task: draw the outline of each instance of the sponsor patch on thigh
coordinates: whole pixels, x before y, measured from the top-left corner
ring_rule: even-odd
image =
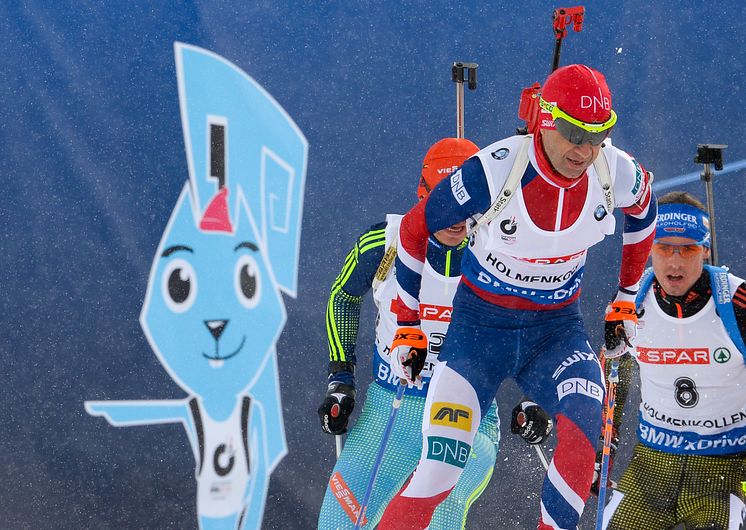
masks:
[[[582,378],[569,378],[560,382],[557,387],[558,400],[561,400],[568,395],[573,394],[580,394],[595,399],[601,403],[603,403],[604,390],[600,385],[592,381]]]
[[[451,427],[463,430],[469,432],[472,428],[472,423],[473,413],[472,409],[464,405],[447,402],[434,402],[431,408],[430,417],[430,425],[437,425],[447,427]]]
[[[454,466],[463,469],[466,465],[471,451],[471,447],[468,443],[455,439],[437,436],[427,436],[427,442],[428,446],[427,459],[443,462]]]
[[[329,485],[330,489],[341,506],[350,519],[354,522],[356,522],[360,512],[361,508],[354,495],[343,479],[339,472],[334,472],[329,481]],[[364,516],[362,523],[364,525],[368,522]]]

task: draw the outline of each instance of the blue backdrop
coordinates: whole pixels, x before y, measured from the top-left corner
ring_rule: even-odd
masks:
[[[313,528],[334,456],[334,440],[320,432],[316,410],[325,390],[326,361],[324,311],[328,290],[355,236],[389,212],[404,212],[414,200],[421,159],[431,142],[455,134],[455,100],[449,65],[455,60],[479,62],[479,88],[466,94],[466,134],[480,146],[514,133],[520,89],[548,75],[553,47],[550,2],[276,2],[10,2],[0,4],[0,71],[0,177],[2,181],[0,216],[1,355],[0,508],[1,528],[196,528],[194,459],[181,425],[116,429],[84,411],[84,400],[184,398],[153,353],[138,322],[153,256],[188,173],[179,110],[173,43],[179,41],[209,49],[243,69],[280,103],[305,135],[309,144],[297,299],[285,297],[288,320],[277,347],[288,453],[272,475],[264,518],[264,528]],[[563,47],[562,63],[584,62],[605,72],[619,117],[613,140],[654,172],[658,183],[699,170],[693,162],[697,142],[730,144],[724,155],[731,169],[746,160],[746,121],[741,115],[746,95],[746,6],[739,0],[711,4],[691,1],[663,3],[636,1],[588,3],[584,32],[570,35]],[[470,528],[535,528],[541,470],[531,451],[505,434],[494,480],[472,510]],[[715,178],[719,257],[743,277],[745,170],[733,170]],[[603,307],[614,290],[620,241],[615,237],[593,249],[587,269],[583,306],[590,334],[599,342]],[[508,383],[497,396],[505,426],[518,389]],[[370,343],[373,313],[367,304],[360,344]],[[704,196],[695,176],[692,182],[676,186]],[[620,460],[627,456],[634,437],[628,432]],[[582,521],[588,526],[596,512],[589,506]],[[360,374],[368,374],[369,359],[361,359]]]

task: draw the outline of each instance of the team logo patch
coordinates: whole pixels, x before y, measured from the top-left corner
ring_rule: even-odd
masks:
[[[721,364],[725,363],[729,361],[731,357],[731,352],[726,348],[722,347],[716,349],[713,353],[713,358],[716,362]]]
[[[438,425],[446,427],[450,427],[460,429],[468,432],[471,431],[473,414],[472,409],[463,405],[447,402],[434,402],[431,408],[430,419],[431,425]]]
[[[600,204],[595,208],[594,213],[594,218],[598,221],[600,221],[605,218],[608,212],[606,211],[605,207],[601,204]]]
[[[443,462],[463,469],[467,463],[469,455],[471,451],[471,446],[465,442],[449,438],[436,436],[428,436],[427,441],[428,446],[427,459]]]
[[[506,159],[510,152],[509,149],[505,148],[501,148],[491,153],[491,155],[494,159],[499,160],[501,160]]]
[[[710,363],[710,353],[708,348],[653,348],[637,347],[638,361],[648,364],[679,365],[705,365]]]
[[[460,205],[464,205],[471,198],[469,194],[465,188],[462,179],[462,170],[459,170],[451,175],[450,179],[451,189],[454,197]]]
[[[517,240],[516,236],[514,235],[517,230],[517,223],[515,217],[511,217],[510,219],[506,219],[501,222],[499,226],[503,234],[500,235],[501,239],[505,244],[510,245],[514,244]]]
[[[513,235],[517,230],[517,223],[515,217],[511,217],[510,219],[506,219],[501,222],[499,226],[502,232],[507,235]]]

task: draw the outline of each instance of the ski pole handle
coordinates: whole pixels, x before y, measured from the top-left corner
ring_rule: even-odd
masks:
[[[713,173],[710,165],[714,165],[716,170],[723,170],[723,164],[722,152],[728,146],[723,144],[697,144],[697,153],[694,159],[695,163],[703,164],[703,170],[701,174],[701,178],[705,183],[705,187],[710,229],[710,263],[716,266],[718,262],[718,257],[716,241],[716,229],[714,205],[713,182]]]

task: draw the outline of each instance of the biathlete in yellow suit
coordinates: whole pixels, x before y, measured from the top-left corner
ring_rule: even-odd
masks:
[[[746,331],[746,282],[721,268],[704,265],[709,255],[710,237],[708,217],[703,204],[687,193],[672,192],[660,198],[655,239],[651,254],[653,268],[643,280],[637,302],[640,323],[634,356],[625,355],[620,362],[620,377],[614,421],[615,431],[619,428],[635,361],[639,367],[641,386],[637,443],[631,460],[605,510],[605,528],[612,530],[668,530],[682,526],[687,530],[738,530],[744,527],[741,482],[746,480]]]

